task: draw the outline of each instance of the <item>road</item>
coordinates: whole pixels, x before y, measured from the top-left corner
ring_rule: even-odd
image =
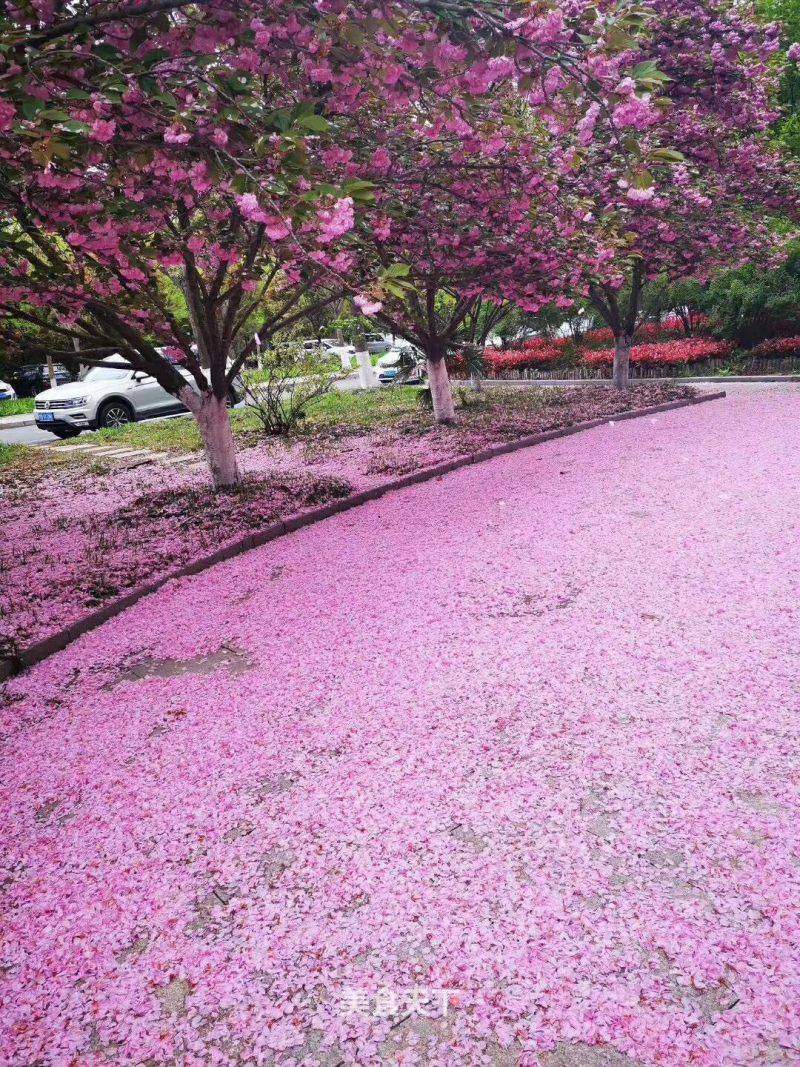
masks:
[[[335,1064],[339,1062],[495,1065],[797,1064],[800,1060],[800,719],[798,712],[800,665],[800,392],[786,387],[596,429],[468,468],[332,518],[163,590],[12,683],[6,721],[0,832],[8,853],[4,898],[3,978],[12,990],[0,1012],[0,1060],[13,1063],[82,1061],[91,1049],[111,1049],[120,1060]]]
[[[0,428],[0,444],[18,444],[22,445],[45,444],[53,443],[57,440],[52,434],[45,431],[38,430],[35,425],[24,425],[11,428]]]

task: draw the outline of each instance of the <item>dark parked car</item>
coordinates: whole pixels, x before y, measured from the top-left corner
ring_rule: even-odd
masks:
[[[29,364],[10,369],[9,379],[19,397],[32,397],[45,389],[49,388],[51,384],[46,364]],[[55,364],[56,385],[66,384],[74,380],[74,375],[61,364]]]

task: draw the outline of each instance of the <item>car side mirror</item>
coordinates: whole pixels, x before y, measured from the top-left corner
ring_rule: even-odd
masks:
[[[144,372],[134,371],[133,376],[133,380],[136,382],[141,382],[145,379],[146,375]]]

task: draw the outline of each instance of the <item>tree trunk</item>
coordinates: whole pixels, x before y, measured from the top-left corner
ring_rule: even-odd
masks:
[[[80,342],[77,338],[73,338],[73,347],[77,355],[76,370],[76,378],[81,381],[85,373],[88,369],[88,367],[80,362]]]
[[[197,421],[211,473],[214,489],[233,488],[241,481],[237,462],[235,441],[233,436],[229,411],[225,402],[210,393],[201,397],[188,385],[181,392],[179,398],[193,413]]]
[[[436,358],[427,357],[427,365],[429,382],[435,418],[438,423],[451,424],[456,421],[454,402],[451,386],[444,357],[440,356]]]
[[[613,386],[618,389],[628,389],[630,382],[629,372],[632,343],[632,337],[624,334],[616,338],[613,371]]]
[[[484,368],[483,357],[483,348],[476,345],[470,345],[467,349],[467,360],[470,377],[471,388],[478,393],[482,392],[482,381]]]
[[[47,353],[46,359],[49,382],[51,388],[56,388],[57,384],[57,380],[56,373],[51,353]]]
[[[363,389],[370,389],[375,383],[375,376],[372,365],[371,358],[366,345],[363,334],[359,330],[354,339],[355,356],[359,373],[359,386]]]

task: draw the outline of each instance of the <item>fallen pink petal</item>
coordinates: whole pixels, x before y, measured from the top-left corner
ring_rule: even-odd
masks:
[[[337,516],[164,590],[6,686],[3,776],[3,1059],[8,1063],[125,1061],[523,1063],[699,1064],[793,1062],[800,1056],[800,935],[794,903],[798,889],[798,776],[795,663],[798,480],[783,458],[798,448],[798,395],[792,387],[775,388],[590,431],[471,467]],[[419,989],[447,992],[446,1009],[388,1015]]]
[[[0,1067],[800,1067],[800,5],[790,0],[17,0],[0,8]]]

